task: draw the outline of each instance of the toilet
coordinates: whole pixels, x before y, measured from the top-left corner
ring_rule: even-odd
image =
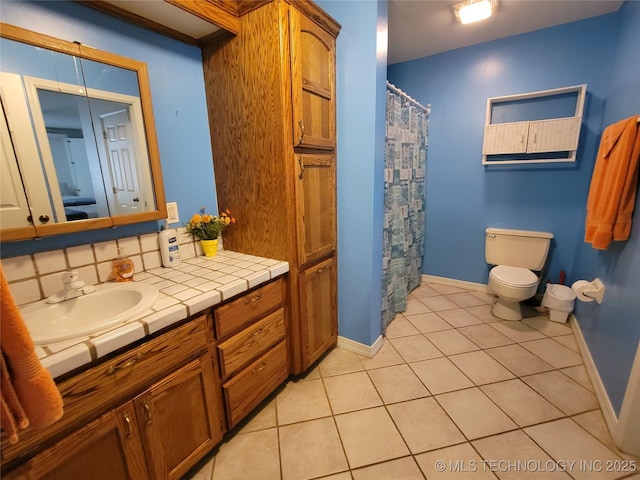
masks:
[[[498,297],[492,308],[493,315],[502,319],[515,321],[522,320],[520,302],[534,296],[537,290],[539,279],[535,273],[542,270],[546,261],[553,233],[523,230],[513,230],[497,228],[487,228],[485,240],[485,255],[487,264],[494,265],[489,274],[488,286]]]

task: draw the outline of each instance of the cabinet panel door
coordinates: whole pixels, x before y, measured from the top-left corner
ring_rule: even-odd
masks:
[[[334,150],[336,145],[335,138],[335,39],[318,25],[295,10],[291,8],[291,34],[293,122],[294,146]]]
[[[522,153],[526,152],[529,126],[529,122],[513,122],[511,123],[495,124],[485,125],[482,154],[484,155],[501,154],[509,154]]]
[[[154,385],[135,399],[136,413],[140,423],[140,428],[147,456],[151,479],[169,479],[180,478],[196,461],[207,453],[222,437],[217,405],[221,401],[219,389],[216,389],[212,363],[209,354],[206,353]]]
[[[23,186],[15,152],[5,115],[3,109],[0,121],[0,178],[1,182],[0,199],[0,219],[2,224],[2,228],[23,227],[29,227],[31,224],[28,219],[31,215],[25,192]]]
[[[577,150],[581,121],[581,117],[572,117],[570,118],[564,118],[536,121],[532,121],[530,125],[529,131],[527,153],[568,151]]]
[[[335,256],[324,261],[302,272],[299,277],[301,321],[302,333],[303,367],[306,369],[337,341],[336,270]]]
[[[301,266],[333,253],[336,248],[336,167],[335,156],[331,154],[322,154],[320,155],[296,155],[299,169],[295,190],[297,214],[298,242],[298,261]]]
[[[129,402],[89,424],[38,455],[30,461],[30,470],[33,478],[45,480],[59,480],[80,479],[103,480],[126,479],[135,480],[148,478],[144,455],[138,429],[133,403]]]

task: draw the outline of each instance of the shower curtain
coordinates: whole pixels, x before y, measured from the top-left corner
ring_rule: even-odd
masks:
[[[420,284],[424,251],[425,209],[425,184],[429,109],[424,107],[396,87],[387,82],[387,114],[384,185],[383,267],[382,282],[382,309],[381,330],[383,334],[396,313],[406,310],[407,299],[409,292]]]

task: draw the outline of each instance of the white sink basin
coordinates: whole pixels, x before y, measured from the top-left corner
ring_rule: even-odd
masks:
[[[151,307],[157,298],[158,292],[156,288],[148,284],[133,282],[98,285],[95,292],[58,303],[50,304],[43,300],[21,309],[27,327],[34,342],[39,345],[48,344],[85,336],[90,334],[124,322],[142,313]]]

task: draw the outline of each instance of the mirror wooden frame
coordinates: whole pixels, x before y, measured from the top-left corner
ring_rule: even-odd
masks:
[[[0,37],[99,62],[136,72],[144,122],[144,128],[150,165],[151,178],[153,185],[156,209],[152,211],[84,220],[43,225],[2,229],[0,231],[0,242],[22,240],[99,229],[163,219],[167,217],[166,203],[152,104],[147,68],[145,63],[76,43],[34,32],[12,25],[0,22]]]

